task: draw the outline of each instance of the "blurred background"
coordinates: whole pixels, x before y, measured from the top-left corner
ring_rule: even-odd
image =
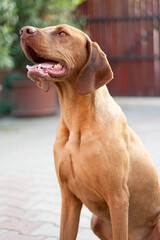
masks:
[[[105,53],[106,53],[114,73],[114,80],[107,86],[113,96],[160,96],[160,4],[159,0],[124,0],[120,1],[112,0],[60,0],[62,1],[54,0],[39,1],[27,0],[22,1],[16,0],[0,0],[0,52],[1,56],[0,61],[0,114],[12,113],[15,115],[22,115],[22,112],[17,112],[17,108],[28,108],[26,101],[22,107],[22,101],[18,99],[18,90],[24,93],[23,98],[26,93],[27,86],[25,81],[24,90],[22,84],[26,78],[26,72],[25,67],[28,61],[22,52],[19,41],[19,30],[26,25],[32,25],[36,27],[43,27],[51,25],[56,25],[62,23],[67,23],[83,30],[89,34],[92,40],[97,42]],[[51,111],[51,106],[48,106],[48,114],[54,114],[56,111],[56,106]],[[38,110],[35,114],[39,115],[42,110]],[[29,115],[33,113],[23,113]],[[53,90],[51,94],[53,98]],[[56,97],[51,101],[55,101]],[[34,105],[32,107],[34,112]],[[19,87],[17,91],[16,87]],[[32,90],[30,89],[30,95]]]
[[[103,50],[107,55],[113,69],[115,76],[115,80],[108,86],[113,95],[130,96],[160,96],[160,4],[159,0],[123,0],[119,1],[113,0],[89,0],[84,3],[81,6],[82,13],[86,14],[87,18],[87,26],[92,39],[98,42]]]

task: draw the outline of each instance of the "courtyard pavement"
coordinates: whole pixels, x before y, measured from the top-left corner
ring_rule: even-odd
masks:
[[[59,115],[55,116],[38,118],[21,118],[5,117],[0,119],[0,240],[58,240],[60,225],[61,199],[60,192],[54,167],[54,161],[52,151],[55,138]],[[128,119],[128,123],[137,133],[141,138],[146,146],[157,168],[160,177],[160,98],[116,98],[116,100],[122,107]],[[82,210],[79,232],[77,240],[94,240],[98,239],[90,229],[90,220],[91,214],[84,206]]]

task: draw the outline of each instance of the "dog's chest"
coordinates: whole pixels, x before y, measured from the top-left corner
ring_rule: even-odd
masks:
[[[87,147],[77,149],[75,146],[67,144],[69,145],[58,150],[59,154],[56,154],[58,159],[55,159],[57,167],[56,168],[60,180],[62,184],[66,184],[71,192],[79,199],[93,212],[98,215],[104,214],[108,216],[108,208],[102,194],[103,188],[102,190],[103,185],[101,182],[102,176],[106,175],[107,177],[106,170],[102,164],[102,152],[90,144],[90,147],[86,148]]]
[[[71,184],[73,188],[74,182],[76,186],[76,187],[82,185],[90,185],[89,183],[94,182],[93,177],[97,179],[99,174],[101,175],[103,174],[102,169],[103,160],[101,163],[102,156],[102,152],[98,146],[96,148],[95,144],[89,144],[87,147],[87,143],[82,146],[77,147],[76,145],[71,142],[69,142],[64,146],[60,148],[59,148],[57,156],[58,160],[58,174],[60,179],[62,183],[66,182],[69,186]],[[101,169],[101,172],[98,171]]]

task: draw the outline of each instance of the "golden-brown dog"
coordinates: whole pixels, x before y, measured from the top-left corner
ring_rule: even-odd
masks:
[[[48,91],[51,83],[54,83],[58,91],[61,108],[61,116],[54,148],[55,164],[62,195],[62,206],[61,221],[60,240],[75,240],[77,235],[79,220],[82,204],[85,204],[93,214],[91,226],[95,234],[102,240],[160,240],[160,187],[157,175],[156,170],[145,148],[142,143],[136,135],[127,125],[126,119],[122,111],[110,95],[105,85],[113,78],[113,74],[105,55],[96,43],[92,42],[88,36],[79,30],[67,25],[61,25],[54,27],[49,27],[41,29],[28,26],[20,29],[22,49],[27,57],[36,64],[33,66],[27,66],[28,70],[28,76],[40,86],[44,92]]]

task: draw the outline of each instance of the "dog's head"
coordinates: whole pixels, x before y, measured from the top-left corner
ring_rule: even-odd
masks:
[[[78,92],[82,95],[87,94],[107,83],[113,78],[113,74],[105,54],[101,50],[97,43],[92,42],[86,34],[79,30],[70,26],[66,25],[60,25],[56,26],[40,29],[29,26],[24,27],[20,30],[21,40],[21,45],[23,50],[25,54],[28,59],[36,64],[32,66],[27,66],[28,72],[28,77],[34,81],[36,81],[39,87],[41,87],[44,92],[48,91],[51,82],[60,82],[73,81],[77,88]]]

